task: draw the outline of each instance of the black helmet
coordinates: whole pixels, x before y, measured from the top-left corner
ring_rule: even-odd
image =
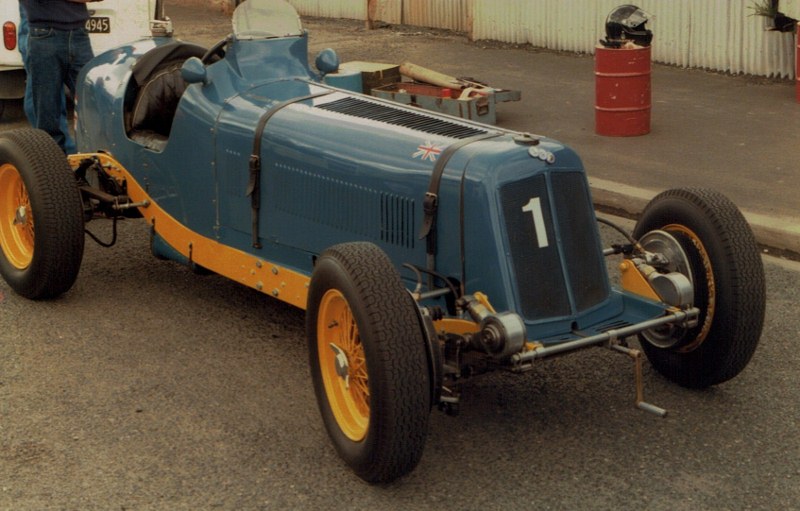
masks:
[[[609,13],[605,25],[607,39],[603,43],[608,46],[619,46],[625,42],[630,41],[641,46],[649,46],[653,36],[651,31],[644,27],[650,17],[650,15],[635,5],[626,4],[617,7]]]

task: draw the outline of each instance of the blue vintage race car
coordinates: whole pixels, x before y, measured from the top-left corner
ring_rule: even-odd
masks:
[[[28,130],[0,133],[0,273],[16,292],[31,299],[53,298],[69,290],[78,275],[83,251],[85,222],[141,216],[149,224],[153,254],[228,277],[306,311],[311,374],[323,421],[339,454],[360,477],[371,482],[388,482],[413,470],[422,454],[432,407],[456,413],[462,381],[495,369],[524,373],[538,359],[600,345],[632,356],[637,372],[637,405],[661,415],[665,412],[641,399],[641,352],[626,343],[635,336],[651,364],[666,377],[687,387],[704,387],[730,380],[746,367],[760,338],[765,306],[764,275],[754,235],[735,205],[717,193],[700,189],[676,189],[659,194],[646,208],[631,235],[622,230],[621,243],[603,249],[587,179],[579,157],[566,146],[545,137],[496,128],[407,107],[328,85],[323,77],[337,71],[335,52],[324,50],[316,60],[317,72],[309,68],[307,38],[296,11],[283,0],[246,0],[233,13],[233,33],[209,49],[163,37],[148,38],[101,54],[82,71],[77,96],[79,153],[66,158],[44,133]],[[607,256],[619,257],[621,288],[613,287],[605,265]]]

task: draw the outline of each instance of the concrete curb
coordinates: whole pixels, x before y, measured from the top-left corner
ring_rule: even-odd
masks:
[[[589,177],[589,181],[595,205],[602,210],[606,210],[621,216],[635,218],[639,215],[646,205],[658,192],[651,190],[639,188],[598,178]],[[766,247],[789,253],[795,258],[800,258],[800,219],[775,217],[746,211],[741,211],[746,219],[750,223],[758,243]]]

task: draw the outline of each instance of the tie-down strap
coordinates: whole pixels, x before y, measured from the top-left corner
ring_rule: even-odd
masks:
[[[278,103],[268,110],[264,112],[260,118],[255,131],[253,147],[249,162],[249,180],[246,193],[251,199],[252,223],[252,247],[260,249],[262,246],[259,241],[259,227],[260,197],[261,159],[261,146],[263,133],[269,120],[280,110],[292,104],[327,95],[336,91],[328,90],[326,91],[307,95],[294,98]]]
[[[444,150],[434,166],[430,181],[428,190],[425,195],[423,202],[423,208],[424,216],[418,239],[426,239],[427,254],[431,256],[436,254],[436,222],[438,207],[438,195],[442,176],[449,160],[457,151],[467,145],[472,143],[497,137],[503,134],[499,132],[493,132],[479,135],[461,140],[449,146]]]

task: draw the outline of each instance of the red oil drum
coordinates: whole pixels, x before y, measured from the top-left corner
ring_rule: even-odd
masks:
[[[605,136],[636,136],[650,133],[651,101],[651,47],[619,48],[606,48],[598,45],[595,56],[596,94],[596,133]]]

